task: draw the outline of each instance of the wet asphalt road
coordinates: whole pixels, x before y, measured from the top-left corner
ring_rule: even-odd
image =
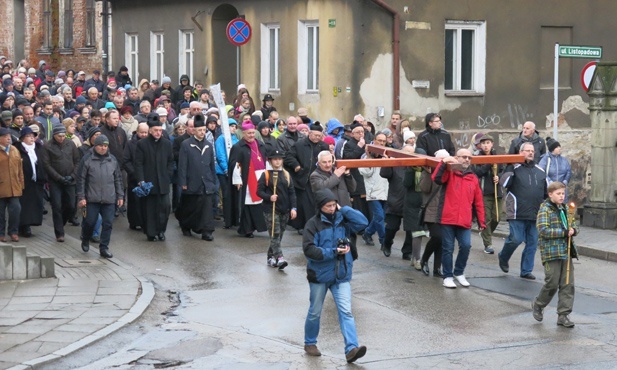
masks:
[[[122,216],[114,224],[111,248],[115,257],[133,267],[133,272],[151,279],[157,289],[156,299],[139,321],[92,346],[50,365],[45,368],[122,369],[184,368],[189,369],[274,369],[345,368],[344,346],[331,296],[326,297],[318,345],[324,355],[316,359],[305,355],[303,349],[303,329],[309,294],[300,236],[293,230],[285,234],[282,247],[290,265],[282,272],[267,266],[265,252],[269,243],[266,233],[258,233],[254,239],[239,237],[234,230],[216,229],[214,243],[183,237],[172,214],[165,242],[147,242],[143,233],[129,230]],[[617,369],[617,269],[614,263],[584,257],[575,264],[577,293],[572,320],[577,324],[573,330],[556,326],[555,299],[545,311],[545,320],[540,324],[531,317],[530,302],[540,289],[543,275],[537,254],[535,273],[539,280],[529,281],[519,278],[520,251],[516,252],[510,264],[510,274],[505,274],[498,268],[496,255],[483,254],[479,237],[473,233],[472,249],[466,272],[471,288],[444,289],[440,279],[425,276],[401,259],[400,251],[394,249],[391,257],[385,258],[377,246],[368,247],[359,239],[360,259],[355,263],[352,283],[353,305],[360,343],[368,347],[367,355],[352,366],[370,369],[434,368],[447,369],[542,368]],[[67,233],[78,237],[79,228],[67,226]],[[402,245],[403,232],[399,232],[395,245]],[[494,240],[498,250],[504,241]]]

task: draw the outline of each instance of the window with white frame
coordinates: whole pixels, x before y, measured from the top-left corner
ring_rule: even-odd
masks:
[[[164,32],[151,32],[150,41],[150,80],[156,79],[160,81],[165,76],[164,71]]]
[[[134,33],[125,33],[125,66],[128,68],[129,76],[131,76],[134,81],[139,81],[139,55],[138,34]]]
[[[262,24],[261,29],[261,83],[260,85],[262,93],[277,92],[280,90],[279,48],[280,42],[280,24],[276,23],[270,24]]]
[[[482,21],[453,21],[451,20],[446,22],[445,29],[445,92],[484,93],[485,91],[486,47],[486,22]]]
[[[298,32],[298,93],[313,93],[318,92],[319,88],[319,20],[312,20],[310,21],[300,21]]]
[[[188,75],[189,77],[194,79],[193,71],[194,55],[194,32],[191,30],[179,30],[179,75]]]

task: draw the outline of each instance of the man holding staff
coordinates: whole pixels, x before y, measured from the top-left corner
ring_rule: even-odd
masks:
[[[503,165],[491,164],[484,164],[480,165],[474,165],[472,170],[478,176],[482,190],[486,227],[480,234],[482,238],[484,246],[484,252],[488,254],[494,254],[494,250],[492,244],[492,235],[499,223],[499,211],[501,208],[502,190],[499,184],[499,173],[503,171]],[[493,138],[489,135],[483,135],[479,141],[480,149],[473,154],[476,155],[495,155],[496,153],[493,147]]]
[[[558,316],[557,325],[569,328],[576,326],[568,317],[572,310],[574,299],[574,282],[572,262],[572,257],[577,257],[576,249],[572,243],[572,237],[578,233],[578,228],[574,221],[574,206],[566,207],[564,203],[566,185],[560,182],[553,182],[548,187],[549,198],[544,201],[540,207],[536,224],[539,236],[538,245],[540,249],[542,261],[545,271],[545,283],[538,295],[532,303],[533,317],[538,321],[543,321],[543,310],[559,290],[557,310]]]
[[[263,199],[263,205],[264,217],[271,237],[267,255],[267,262],[269,266],[283,270],[289,263],[284,259],[281,247],[281,242],[283,234],[289,219],[295,219],[297,214],[296,205],[296,197],[294,187],[289,173],[283,169],[283,159],[284,155],[281,150],[277,149],[267,153],[272,170],[266,170],[261,176],[258,182],[257,191],[257,195]]]

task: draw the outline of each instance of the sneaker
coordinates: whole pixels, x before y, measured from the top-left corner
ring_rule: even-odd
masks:
[[[559,315],[557,322],[557,325],[562,326],[568,328],[572,328],[576,325],[569,319],[568,315]]]
[[[285,257],[279,256],[277,260],[277,265],[279,270],[283,270],[287,265],[288,267],[288,262],[283,258]]]
[[[370,236],[366,233],[365,232],[362,236],[362,238],[364,241],[366,245],[373,246],[375,245],[373,241],[371,236]]]
[[[489,254],[494,254],[494,250],[491,245],[484,247],[484,253]]]
[[[367,349],[365,346],[361,346],[351,349],[346,355],[346,359],[348,363],[352,363],[356,361],[358,359],[362,357],[366,354]]]
[[[445,277],[443,281],[443,286],[447,288],[454,289],[456,289],[456,284],[454,283],[454,279],[451,277]]]
[[[319,350],[316,345],[305,345],[304,348],[305,351],[308,355],[313,356],[321,356],[321,352]]]
[[[454,277],[458,282],[461,286],[465,287],[469,287],[470,285],[470,284],[466,279],[464,275],[454,276]]]
[[[277,267],[277,261],[274,257],[270,257],[267,262],[267,264],[271,267]]]
[[[543,308],[535,304],[535,300],[532,300],[531,307],[532,305],[533,315],[534,319],[540,322],[543,320]]]
[[[422,265],[420,261],[420,260],[415,259],[413,262],[413,265],[416,270],[420,271],[422,269]]]

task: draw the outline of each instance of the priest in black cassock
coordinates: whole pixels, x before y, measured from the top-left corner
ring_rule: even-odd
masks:
[[[165,233],[170,212],[170,197],[169,197],[171,178],[173,174],[173,160],[172,145],[169,139],[163,137],[162,123],[156,113],[149,113],[148,118],[148,137],[138,141],[135,156],[135,176],[138,180],[140,185],[145,182],[152,183],[153,187],[148,195],[141,200],[143,221],[142,228],[149,241],[153,241],[157,238],[161,241],[165,241]]]
[[[228,169],[234,174],[231,177],[232,183],[240,192],[239,196],[240,200],[238,206],[240,210],[240,219],[238,233],[248,238],[252,238],[254,231],[262,232],[268,230],[263,215],[262,199],[257,196],[257,181],[266,168],[265,145],[259,141],[255,139],[256,131],[255,127],[251,122],[247,121],[242,124],[243,133],[243,138],[232,147],[230,152]]]
[[[179,222],[184,236],[191,236],[191,230],[201,234],[202,240],[213,241],[214,222],[213,205],[214,195],[218,190],[216,174],[213,143],[206,139],[206,126],[203,120],[196,120],[194,122],[194,135],[182,142],[178,158],[178,185],[181,190],[180,202],[176,210],[175,215]]]

